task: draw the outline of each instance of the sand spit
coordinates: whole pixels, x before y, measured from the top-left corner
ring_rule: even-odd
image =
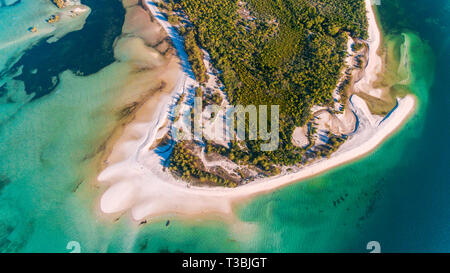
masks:
[[[374,97],[379,98],[382,96],[382,89],[373,88],[373,84],[378,78],[379,73],[381,73],[383,68],[383,62],[381,56],[378,55],[378,51],[380,47],[381,41],[381,33],[377,24],[376,16],[372,6],[372,0],[365,0],[365,4],[367,12],[368,26],[368,31],[369,37],[367,41],[369,46],[369,53],[368,62],[364,72],[365,74],[363,78],[355,84],[354,88],[356,92],[357,91],[364,92]]]

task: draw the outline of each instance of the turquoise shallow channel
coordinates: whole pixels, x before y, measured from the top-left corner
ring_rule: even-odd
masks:
[[[450,252],[450,174],[449,163],[450,85],[450,2],[446,0],[381,0],[377,10],[386,43],[396,41],[401,56],[406,56],[410,77],[409,89],[418,99],[417,111],[402,128],[369,156],[304,182],[289,186],[238,205],[235,209],[239,219],[236,223],[201,219],[180,220],[169,216],[163,220],[138,226],[125,217],[114,223],[100,218],[96,208],[101,191],[87,181],[98,172],[92,165],[96,158],[92,151],[98,150],[117,122],[114,111],[118,94],[109,91],[126,79],[126,68],[114,63],[113,40],[121,33],[124,11],[120,2],[111,0],[87,0],[81,2],[92,9],[81,30],[72,32],[53,42],[28,40],[17,42],[13,48],[10,43],[18,32],[28,28],[41,11],[44,15],[55,8],[46,0],[14,1],[0,1],[0,201],[0,252],[71,252],[66,247],[69,241],[79,241],[82,252],[367,252],[368,241],[379,241],[383,252]]]

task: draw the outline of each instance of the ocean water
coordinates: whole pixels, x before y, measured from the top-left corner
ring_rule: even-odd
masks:
[[[450,179],[447,156],[450,152],[449,137],[449,89],[450,3],[445,0],[426,1],[422,0],[383,0],[377,8],[385,37],[384,42],[395,54],[389,56],[411,92],[417,96],[419,105],[411,119],[376,151],[363,159],[304,182],[292,185],[238,205],[235,209],[237,220],[230,223],[215,219],[195,219],[185,220],[167,216],[172,222],[166,227],[166,220],[137,226],[124,217],[113,223],[97,214],[97,203],[102,190],[89,181],[97,171],[97,161],[105,140],[117,122],[115,114],[129,67],[114,62],[112,47],[114,40],[120,33],[124,12],[119,1],[109,0],[81,1],[92,9],[82,30],[69,33],[51,45],[44,40],[26,42],[14,52],[2,49],[4,27],[0,31],[0,52],[8,57],[9,67],[0,76],[0,252],[70,252],[66,247],[69,241],[79,241],[82,252],[336,252],[344,251],[367,252],[366,246],[369,241],[379,241],[382,251],[450,251]],[[33,0],[24,0],[15,6],[16,12],[24,12]],[[44,0],[39,0],[42,10],[51,9]],[[33,22],[23,22],[23,28]]]
[[[104,148],[104,143],[117,123],[118,112],[124,106],[122,101],[128,101],[124,87],[131,73],[129,65],[114,62],[113,42],[121,32],[125,12],[119,1],[97,0],[88,2],[92,10],[82,30],[69,33],[55,42],[48,43],[46,35],[31,42],[22,42],[24,52],[1,51],[4,57],[8,54],[13,64],[2,71],[0,85],[0,208],[0,248],[2,252],[65,252],[68,240],[82,240],[84,249],[92,251],[107,251],[109,234],[118,226],[102,226],[96,214],[98,191],[97,186],[89,182],[97,172],[99,156]],[[34,0],[28,0],[11,7],[0,7],[1,12],[8,13],[13,9],[20,18],[20,12],[27,13]],[[41,19],[47,18],[55,11],[49,1],[40,1],[40,5],[31,7],[43,13]],[[27,34],[27,26],[34,24],[34,17],[25,16],[21,31]],[[1,35],[0,43],[4,45],[10,41]],[[7,27],[1,31],[11,31]]]

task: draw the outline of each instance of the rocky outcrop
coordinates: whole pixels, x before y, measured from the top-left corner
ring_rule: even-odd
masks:
[[[53,24],[59,21],[60,18],[59,15],[54,15],[50,16],[46,21],[50,24]]]
[[[53,3],[57,6],[59,7],[57,8],[61,8],[61,9],[66,7],[70,5],[80,4],[79,2],[81,1],[67,0],[52,0]]]
[[[69,4],[68,2],[70,1],[64,0],[52,0],[54,4],[58,6],[58,8],[64,8]]]

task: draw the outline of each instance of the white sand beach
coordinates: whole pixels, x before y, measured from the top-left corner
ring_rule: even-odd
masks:
[[[381,43],[381,33],[377,24],[376,16],[372,4],[372,0],[365,0],[365,4],[367,12],[368,26],[368,31],[369,37],[367,41],[369,45],[369,54],[368,61],[367,65],[365,69],[365,76],[359,81],[355,85],[355,90],[365,92],[372,96],[379,98],[382,94],[382,89],[373,88],[373,83],[378,79],[378,74],[382,72],[383,64],[382,58],[378,55],[378,51]]]
[[[384,140],[398,129],[413,111],[415,106],[415,97],[410,95],[398,100],[397,105],[388,116],[383,119],[372,115],[363,99],[354,94],[351,98],[349,106],[358,119],[358,125],[354,133],[350,135],[348,140],[328,159],[317,161],[304,167],[296,172],[258,180],[236,188],[208,187],[195,187],[176,179],[171,175],[163,170],[162,161],[166,155],[162,153],[157,154],[149,149],[154,143],[159,129],[164,127],[169,110],[170,102],[182,93],[187,83],[192,80],[187,71],[180,77],[171,97],[166,96],[159,98],[159,104],[155,108],[155,102],[149,102],[140,109],[136,115],[140,117],[137,121],[130,123],[125,127],[123,135],[115,145],[111,155],[115,159],[98,175],[98,180],[106,189],[100,200],[100,209],[107,214],[120,214],[129,212],[133,220],[138,221],[168,214],[174,214],[186,216],[199,215],[210,213],[228,216],[232,216],[232,207],[235,203],[252,197],[259,194],[266,193],[287,185],[298,182],[359,158],[369,153],[379,146]],[[380,35],[370,0],[366,0],[368,12],[370,37],[369,42],[370,52],[368,64],[361,82],[361,88],[370,93],[372,84],[381,70],[382,62],[376,52],[380,44]],[[160,14],[152,1],[146,1],[150,10],[172,39],[184,66],[185,54],[182,41],[164,17]],[[140,115],[139,111],[147,112],[146,116]]]

